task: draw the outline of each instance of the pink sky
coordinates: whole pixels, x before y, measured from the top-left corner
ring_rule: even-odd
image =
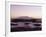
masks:
[[[27,16],[37,18],[41,18],[41,6],[37,6],[29,5],[25,6],[27,5],[11,5],[11,9],[10,7],[11,11],[11,18],[15,18],[21,16]]]

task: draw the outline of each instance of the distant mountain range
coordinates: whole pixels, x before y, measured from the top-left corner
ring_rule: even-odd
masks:
[[[21,17],[13,18],[14,19],[42,19],[40,18],[36,18],[25,16],[19,16]]]
[[[11,22],[41,22],[41,18],[34,18],[26,16],[22,16],[20,17],[16,17],[18,18],[11,19]]]
[[[24,16],[22,16],[17,18],[15,19],[32,19],[32,17]]]

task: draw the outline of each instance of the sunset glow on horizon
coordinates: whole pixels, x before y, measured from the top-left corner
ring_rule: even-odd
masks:
[[[41,6],[37,6],[31,5],[11,5],[10,8],[11,18],[14,18],[22,16],[27,16],[37,18],[41,18],[42,14],[41,16]]]

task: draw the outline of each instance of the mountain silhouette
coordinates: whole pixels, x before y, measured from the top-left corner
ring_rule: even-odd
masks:
[[[32,17],[25,16],[21,16],[17,18],[15,19],[32,19]]]

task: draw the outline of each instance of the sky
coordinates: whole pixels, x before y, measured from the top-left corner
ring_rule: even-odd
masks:
[[[31,5],[11,5],[10,8],[11,18],[14,18],[22,16],[27,16],[35,18],[41,18],[42,14],[41,16],[41,6]]]

